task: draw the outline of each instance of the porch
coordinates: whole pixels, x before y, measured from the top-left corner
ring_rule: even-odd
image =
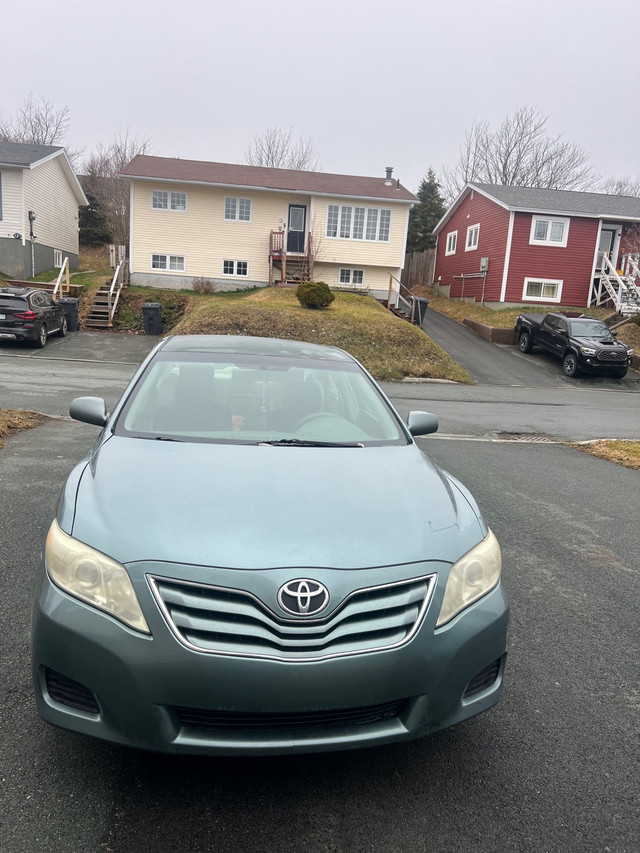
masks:
[[[620,265],[617,269],[606,254],[601,255],[601,268],[594,279],[590,301],[590,305],[599,306],[612,302],[616,312],[626,317],[640,313],[640,255],[628,253],[621,256]]]
[[[313,242],[311,233],[303,234],[296,247],[300,251],[287,251],[287,235],[285,231],[279,230],[270,232],[269,255],[269,283],[278,285],[295,284],[313,280]]]

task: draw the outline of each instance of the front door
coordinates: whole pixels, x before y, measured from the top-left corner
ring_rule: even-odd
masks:
[[[596,265],[596,272],[603,272],[603,255],[606,255],[611,262],[615,263],[613,256],[613,252],[616,235],[616,228],[602,227],[600,235]]]
[[[306,205],[301,205],[289,204],[288,223],[287,248],[287,253],[304,253],[305,249],[306,223]]]

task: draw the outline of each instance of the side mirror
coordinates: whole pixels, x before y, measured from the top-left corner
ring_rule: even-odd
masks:
[[[407,422],[410,433],[414,436],[424,435],[436,432],[438,429],[438,419],[436,415],[430,413],[419,411],[411,411],[408,416]]]
[[[96,397],[80,397],[75,399],[70,403],[69,413],[71,417],[79,421],[102,427],[107,423],[108,415],[104,399]]]
[[[611,331],[612,336],[614,337],[618,337],[618,332],[616,331]]]

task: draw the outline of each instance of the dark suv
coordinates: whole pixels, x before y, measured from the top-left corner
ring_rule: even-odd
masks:
[[[48,335],[55,333],[63,337],[67,332],[67,320],[63,307],[54,301],[48,292],[33,288],[11,287],[0,287],[0,337],[12,336],[19,341],[25,340],[40,348],[45,346]]]

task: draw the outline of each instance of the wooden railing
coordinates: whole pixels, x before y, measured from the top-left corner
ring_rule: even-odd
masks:
[[[70,286],[69,281],[69,258],[65,257],[59,273],[51,296],[56,299],[62,296],[68,295]]]
[[[125,260],[118,264],[113,277],[109,291],[108,298],[108,316],[109,326],[111,326],[116,311],[119,298],[122,288],[129,282],[128,269],[128,262]]]

